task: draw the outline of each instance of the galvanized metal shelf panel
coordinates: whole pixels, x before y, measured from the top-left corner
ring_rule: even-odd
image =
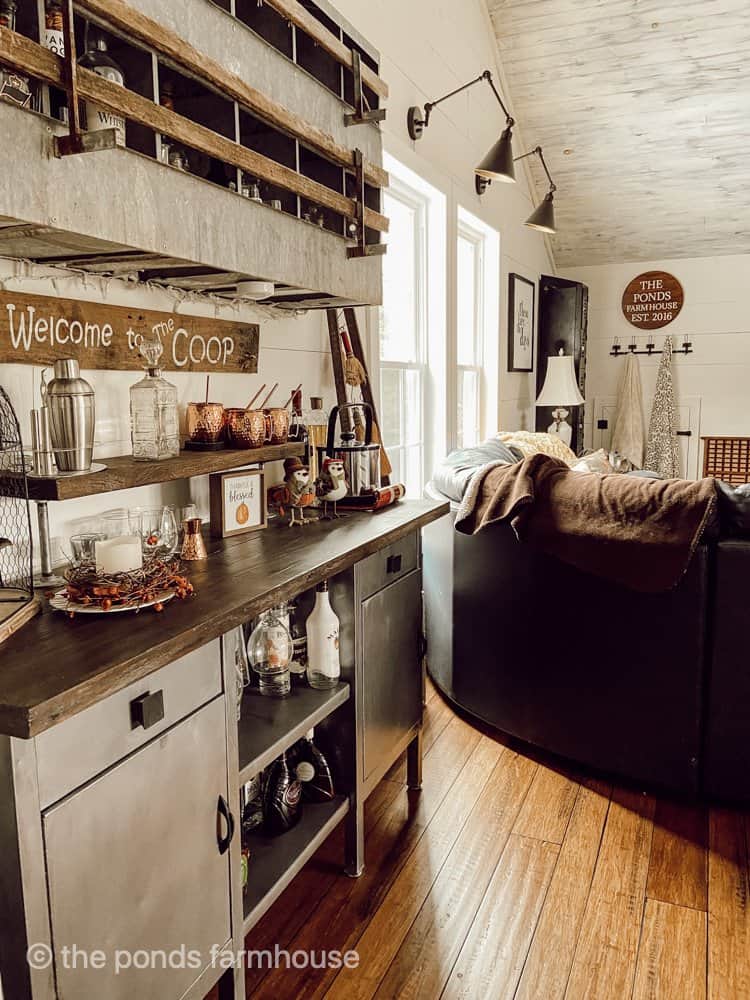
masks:
[[[243,700],[239,725],[239,747],[240,781],[245,782],[261,771],[297,740],[348,700],[350,693],[349,684],[341,682],[332,690],[322,691],[307,687],[293,688],[290,697],[283,699],[264,698],[256,689],[248,689]]]
[[[245,935],[255,925],[347,813],[349,809],[349,799],[344,796],[338,796],[328,803],[317,804],[305,803],[300,821],[296,827],[277,837],[271,837],[255,832],[248,836],[247,842],[250,852],[248,889],[244,901],[244,931]]]
[[[14,181],[5,188],[1,206],[0,255],[65,264],[65,257],[77,259],[76,267],[85,268],[81,255],[129,251],[134,254],[133,271],[139,271],[139,256],[150,254],[147,271],[153,280],[160,270],[154,254],[164,259],[163,268],[190,268],[208,279],[200,290],[231,289],[241,277],[268,280],[295,290],[295,306],[322,307],[329,304],[378,304],[382,298],[381,260],[376,257],[350,261],[346,255],[348,243],[343,238],[127,149],[117,148],[86,155],[58,158],[53,155],[53,135],[65,135],[65,128],[52,120],[0,101],[0,132],[8,140],[0,145],[0,172]],[[218,272],[214,286],[204,269]],[[169,285],[169,273],[160,278]],[[90,264],[101,273],[94,259]]]

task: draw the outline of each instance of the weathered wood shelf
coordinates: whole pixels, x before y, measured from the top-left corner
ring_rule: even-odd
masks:
[[[277,837],[269,837],[260,832],[253,832],[246,838],[250,853],[248,888],[244,902],[244,930],[245,934],[256,924],[349,810],[349,799],[343,796],[338,796],[329,802],[317,804],[305,803],[300,821],[294,828]]]
[[[350,686],[342,681],[334,689],[322,691],[307,687],[294,687],[289,698],[273,699],[261,696],[257,689],[249,689],[244,696],[239,726],[239,748],[240,782],[247,781],[262,770],[297,740],[348,700],[350,693]]]
[[[28,478],[29,498],[36,501],[68,500],[132,488],[169,482],[229,470],[248,465],[282,460],[304,454],[304,445],[296,443],[289,444],[244,450],[228,450],[213,452],[181,452],[178,457],[158,462],[137,461],[131,456],[120,456],[101,460],[107,467],[104,471],[77,476]]]

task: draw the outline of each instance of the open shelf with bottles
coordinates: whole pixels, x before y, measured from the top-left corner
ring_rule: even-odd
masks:
[[[281,699],[272,699],[261,696],[257,688],[252,687],[246,690],[243,700],[239,728],[239,757],[241,782],[247,781],[265,768],[286,749],[329,716],[350,698],[350,685],[340,681],[333,689],[320,691],[306,685],[294,686],[289,697]]]
[[[326,612],[338,619],[338,654],[342,673],[337,685],[324,691],[310,687],[306,679],[293,683],[287,698],[261,696],[252,667],[253,683],[245,689],[238,726],[239,800],[240,816],[244,816],[245,784],[262,776],[263,783],[271,779],[273,763],[284,753],[291,776],[295,778],[298,760],[292,748],[312,730],[315,747],[324,755],[333,779],[334,800],[322,803],[312,802],[303,790],[301,813],[294,827],[271,837],[264,826],[243,830],[242,844],[249,849],[249,883],[243,897],[245,933],[252,927],[348,811],[356,796],[358,742],[355,699],[355,646],[352,625],[355,618],[355,592],[353,572],[349,569],[330,574],[326,595],[304,585],[291,593],[292,628],[308,629],[311,613],[326,615],[325,606],[317,611],[319,597],[331,600]],[[347,870],[356,868],[351,829],[347,828]],[[323,633],[328,634],[332,623],[324,617]],[[224,653],[232,658],[237,647],[227,646]],[[230,642],[247,641],[237,633]]]
[[[256,830],[247,835],[246,840],[250,853],[248,868],[248,886],[243,902],[245,935],[256,924],[349,811],[349,799],[341,794],[327,803],[306,803],[301,818],[295,827],[283,834],[272,837]]]

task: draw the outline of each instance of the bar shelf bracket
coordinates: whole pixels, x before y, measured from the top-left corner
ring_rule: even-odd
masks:
[[[355,218],[357,245],[347,248],[347,259],[359,259],[372,256],[383,256],[387,251],[387,244],[377,243],[368,244],[365,221],[366,217],[364,165],[364,158],[361,150],[357,149],[354,152],[354,159],[356,194],[355,198],[356,212]]]
[[[344,122],[347,127],[356,125],[377,123],[385,120],[387,113],[385,109],[370,109],[364,90],[361,58],[357,50],[352,50],[352,66],[354,78],[355,112],[345,113]]]

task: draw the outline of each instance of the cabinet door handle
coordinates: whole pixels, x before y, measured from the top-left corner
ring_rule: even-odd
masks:
[[[401,572],[402,558],[401,554],[397,554],[395,555],[390,555],[387,560],[386,570],[388,574]]]
[[[228,851],[234,835],[235,829],[235,821],[232,813],[224,797],[220,795],[218,801],[217,834],[217,838],[219,853],[222,855]],[[222,836],[222,818],[225,822],[227,831],[225,836]]]
[[[133,700],[130,704],[131,720],[131,729],[142,727],[146,730],[163,720],[165,716],[164,699],[163,690],[152,693],[148,692]]]

